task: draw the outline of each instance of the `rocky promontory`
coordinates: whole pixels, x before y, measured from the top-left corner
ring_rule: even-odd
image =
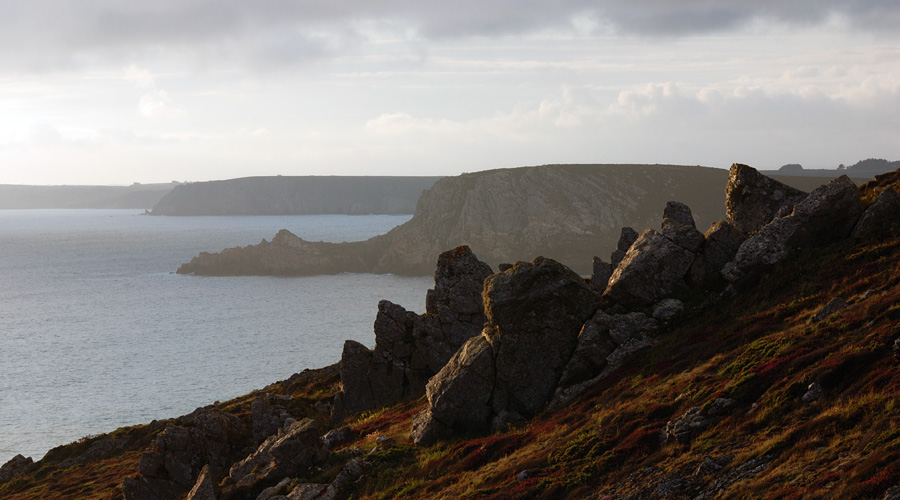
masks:
[[[705,226],[724,216],[724,188],[728,180],[728,171],[714,168],[667,165],[547,165],[478,172],[440,179],[418,199],[413,219],[385,234],[366,241],[339,244],[306,241],[284,229],[272,240],[241,248],[230,248],[217,253],[202,253],[177,269],[180,274],[211,275],[304,275],[346,272],[390,273],[408,275],[428,275],[438,255],[446,249],[465,244],[489,265],[526,260],[537,254],[571,264],[576,273],[591,273],[591,256],[616,250],[621,226],[645,227],[653,224],[668,200],[691,200],[693,215],[699,225]],[[782,178],[802,190],[811,190],[826,180],[812,178]]]
[[[260,176],[214,181],[189,183],[180,185],[160,200],[152,209],[151,215],[187,216],[236,215],[307,215],[330,214],[363,215],[368,214],[412,214],[421,192],[433,185],[440,177],[382,176]]]

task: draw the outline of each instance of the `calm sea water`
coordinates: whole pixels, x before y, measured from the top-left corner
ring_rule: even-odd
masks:
[[[422,313],[426,290],[433,284],[432,279],[363,274],[286,278],[264,277],[192,277],[173,274],[179,265],[202,251],[257,243],[285,227],[306,240],[353,241],[384,233],[410,218],[401,216],[149,217],[132,210],[0,210],[0,465],[18,453],[38,459],[52,447],[122,426],[182,415],[204,405],[241,395],[305,369],[338,362],[345,338],[374,345],[372,326],[380,299],[385,298]]]

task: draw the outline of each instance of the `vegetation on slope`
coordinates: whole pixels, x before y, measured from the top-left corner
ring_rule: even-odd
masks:
[[[732,294],[683,296],[689,312],[664,327],[655,346],[645,350],[596,389],[569,406],[496,434],[465,437],[428,447],[413,447],[408,439],[412,417],[426,404],[423,398],[361,416],[348,424],[358,437],[341,446],[344,450],[361,449],[371,466],[361,480],[343,494],[345,498],[374,499],[407,498],[693,498],[704,495],[719,498],[882,498],[888,489],[900,484],[900,361],[893,348],[900,331],[900,227],[897,223],[878,234],[802,251],[787,261],[748,276]],[[0,486],[0,498],[21,500],[43,498],[119,498],[121,477],[136,473],[140,452],[162,426],[154,423],[87,439],[51,451],[34,472]],[[293,396],[291,412],[327,422],[316,405],[328,401],[340,383],[334,367],[297,375],[259,391]],[[662,444],[661,433],[669,422],[696,406],[705,412],[721,397],[735,402],[687,442]],[[94,442],[124,433],[132,436],[129,444],[83,464],[66,466],[66,459],[84,455]],[[811,317],[833,297],[843,297],[851,306],[820,322],[810,322]],[[258,392],[216,406],[249,422],[249,405]],[[328,481],[334,477],[349,454],[336,454],[333,462],[307,481]],[[890,184],[900,190],[900,175],[894,173],[862,186],[871,202],[870,191]],[[817,400],[803,401],[813,383],[823,390]],[[378,436],[393,437],[393,444],[375,443]]]

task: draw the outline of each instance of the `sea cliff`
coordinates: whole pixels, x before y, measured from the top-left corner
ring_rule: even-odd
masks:
[[[245,247],[227,249],[217,253],[204,252],[179,268],[177,273],[201,275],[301,275],[353,272],[390,273],[408,275],[428,275],[441,251],[462,244],[467,245],[489,265],[527,260],[538,254],[570,264],[577,273],[588,274],[592,271],[591,257],[606,254],[617,248],[621,227],[644,227],[653,224],[668,200],[690,200],[698,226],[705,227],[724,216],[724,189],[728,179],[728,170],[694,166],[660,165],[546,165],[485,171],[440,179],[418,199],[413,219],[386,234],[366,241],[338,244],[306,241],[284,229],[271,241]],[[780,179],[801,189],[811,190],[828,179],[784,177]]]

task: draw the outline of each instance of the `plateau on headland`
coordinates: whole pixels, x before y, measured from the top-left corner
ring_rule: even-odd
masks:
[[[558,261],[544,256],[492,268],[465,245],[440,252],[422,315],[382,300],[374,321],[375,349],[347,340],[339,364],[303,372],[242,397],[201,408],[181,417],[121,429],[55,448],[38,462],[18,455],[0,467],[0,497],[11,500],[105,498],[156,500],[442,499],[447,498],[523,499],[808,498],[900,498],[900,404],[900,307],[900,169],[859,185],[843,175],[806,193],[765,176],[747,165],[733,164],[726,180],[723,217],[701,233],[689,204],[668,199],[652,227],[639,232],[625,227],[609,262],[595,257],[593,276],[586,280]]]
[[[0,185],[0,209],[141,209],[146,210],[151,208],[179,184],[173,182],[164,184],[143,184],[135,183],[129,186],[82,186],[78,185],[46,186],[18,185]]]
[[[355,272],[427,275],[441,251],[463,244],[467,245],[485,262],[495,267],[501,263],[528,260],[537,254],[567,263],[577,272],[587,274],[592,271],[591,256],[610,252],[617,247],[620,227],[644,227],[653,223],[668,200],[690,200],[696,221],[703,227],[724,216],[724,188],[728,179],[728,170],[695,166],[661,165],[546,165],[485,171],[443,178],[421,194],[412,219],[386,234],[365,241],[338,244],[306,241],[286,230],[280,232],[271,240],[240,248],[230,248],[217,253],[204,252],[179,268],[177,273],[201,275],[302,275]],[[779,177],[785,182],[804,190],[811,190],[828,180],[823,178]],[[191,186],[184,186],[169,196],[190,192]]]
[[[307,215],[330,214],[359,215],[378,214],[382,215],[412,214],[421,193],[433,185],[440,177],[378,176],[265,176],[182,184],[160,200],[152,209],[151,215],[188,216],[233,215]]]

